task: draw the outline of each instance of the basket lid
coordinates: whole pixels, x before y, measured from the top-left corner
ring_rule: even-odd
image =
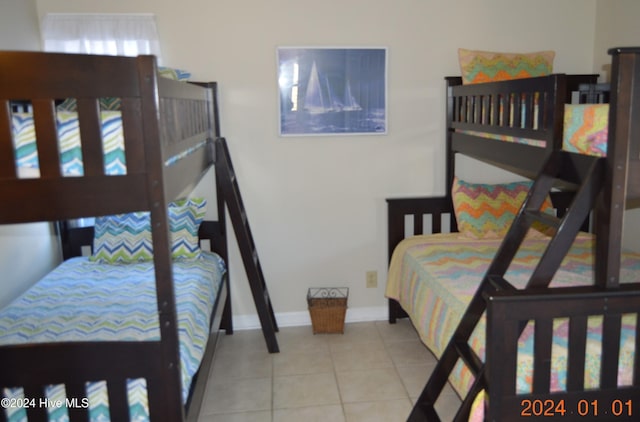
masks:
[[[319,299],[342,298],[347,298],[348,296],[349,288],[345,287],[325,287],[321,288],[309,288],[308,290],[307,299]]]

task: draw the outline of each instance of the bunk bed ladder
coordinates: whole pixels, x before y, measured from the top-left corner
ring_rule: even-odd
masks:
[[[280,352],[275,334],[278,330],[277,323],[256,248],[243,202],[227,145],[224,138],[217,138],[216,143],[216,179],[221,187],[221,191],[228,208],[230,217],[234,230],[253,297],[269,352],[274,353]]]
[[[511,226],[487,271],[479,287],[451,338],[408,418],[409,422],[428,421],[440,421],[435,404],[457,362],[461,360],[473,375],[474,380],[455,417],[455,421],[466,421],[477,393],[487,388],[487,376],[484,363],[467,343],[487,307],[487,298],[497,291],[516,290],[504,277],[530,228],[535,224],[540,224],[547,230],[552,230],[547,246],[525,288],[547,287],[595,205],[596,198],[602,187],[604,171],[604,160],[596,157],[582,156],[561,151],[553,151],[538,174],[523,205]],[[551,190],[558,181],[578,186],[572,202],[567,210],[558,210],[557,217],[540,211]]]

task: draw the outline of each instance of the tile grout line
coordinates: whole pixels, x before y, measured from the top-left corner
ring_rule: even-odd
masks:
[[[329,354],[331,359],[331,363],[333,370],[334,379],[335,381],[339,399],[342,412],[345,422],[347,421],[346,408],[345,410],[344,402],[341,391],[337,373],[336,365],[334,360],[334,356],[333,349],[331,346],[331,342],[327,340],[327,346],[329,349]]]
[[[379,336],[382,340],[383,346],[385,351],[389,357],[392,363],[395,372],[403,387],[406,397],[409,401],[410,405],[413,405],[411,397],[405,381],[399,372],[396,363],[388,349],[388,342],[384,340],[384,338],[378,327],[378,324],[374,324]]]

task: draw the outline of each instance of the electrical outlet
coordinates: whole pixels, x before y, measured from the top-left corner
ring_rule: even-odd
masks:
[[[377,271],[367,271],[366,274],[366,287],[369,288],[376,288],[377,286]]]

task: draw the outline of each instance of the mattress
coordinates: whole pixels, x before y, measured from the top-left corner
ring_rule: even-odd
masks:
[[[423,342],[436,356],[440,357],[474,294],[500,243],[500,239],[488,239],[472,240],[457,233],[417,236],[403,240],[395,250],[390,265],[386,293],[387,297],[397,300],[409,315]],[[587,285],[593,283],[592,260],[593,236],[580,233],[553,280],[551,287]],[[517,287],[524,287],[549,240],[531,237],[526,239],[505,276],[507,280]],[[552,357],[551,391],[561,391],[566,388],[567,320],[557,320],[555,324]],[[533,362],[533,326],[528,326],[520,337],[518,357],[517,392],[522,393],[530,392]],[[599,374],[600,338],[602,318],[590,318],[589,323],[587,353],[585,368],[585,383],[587,387],[599,385]],[[618,379],[619,385],[631,385],[635,331],[635,316],[624,316]],[[640,276],[640,254],[627,254],[622,259],[621,283],[636,281]],[[460,395],[464,396],[472,381],[472,377],[467,368],[458,363],[449,380]],[[485,355],[485,318],[483,317],[468,342],[483,360]]]
[[[81,257],[65,261],[26,292],[0,311],[0,345],[70,341],[156,341],[160,339],[153,262],[125,264],[100,264]],[[192,379],[200,364],[208,338],[211,313],[222,282],[225,264],[217,254],[203,251],[199,259],[175,261],[173,265],[179,335],[182,384],[182,400],[186,403]],[[108,408],[105,383],[98,382],[87,385],[91,421],[108,420]],[[145,383],[142,378],[128,382],[131,420],[148,420]],[[47,388],[47,396],[53,400],[65,398],[63,385]],[[8,414],[10,421],[26,421],[26,412],[11,407]],[[63,407],[59,409],[51,409],[51,421],[69,420]],[[4,390],[5,397],[22,397],[22,389]]]
[[[609,104],[565,104],[563,128],[563,150],[583,154],[597,156],[606,156],[606,152],[608,133],[608,122]],[[461,131],[461,133],[492,139],[545,148],[546,141],[502,135],[492,134],[478,131]]]

